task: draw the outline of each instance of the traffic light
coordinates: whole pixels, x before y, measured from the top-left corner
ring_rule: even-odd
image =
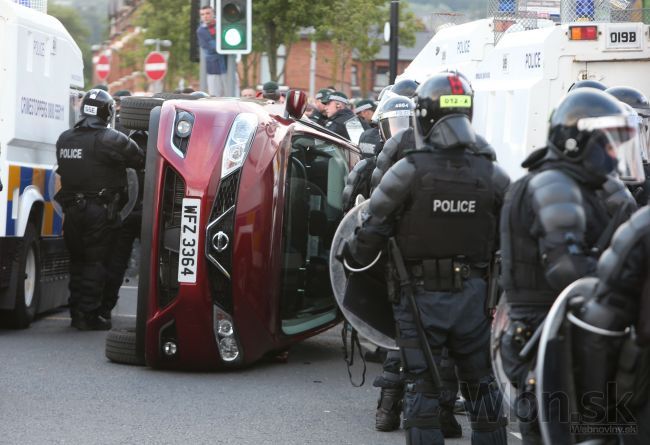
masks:
[[[252,0],[217,0],[216,8],[217,40],[216,51],[221,54],[247,54],[251,52],[252,48]]]

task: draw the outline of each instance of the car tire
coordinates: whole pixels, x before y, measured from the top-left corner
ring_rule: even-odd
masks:
[[[105,348],[105,356],[111,361],[116,363],[141,366],[145,366],[145,359],[136,353],[136,332],[134,327],[129,329],[112,330],[107,333]]]
[[[130,96],[128,97],[124,97],[121,101],[121,109],[119,118],[121,125],[128,129],[135,130],[149,130],[149,118],[152,109],[163,104],[164,100],[163,98],[151,97],[144,97]]]
[[[155,98],[161,98],[165,100],[181,99],[188,100],[196,100],[202,98],[199,96],[194,96],[190,94],[176,93],[157,93],[152,96]]]
[[[15,329],[25,329],[30,325],[36,314],[40,299],[40,246],[37,232],[34,224],[28,223],[23,237],[20,243],[17,258],[17,266],[10,279],[9,294],[15,296],[14,309],[2,313],[2,324],[7,327]]]

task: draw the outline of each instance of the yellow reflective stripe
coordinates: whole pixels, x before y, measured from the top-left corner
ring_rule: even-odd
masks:
[[[471,107],[472,103],[472,97],[467,95],[444,95],[440,97],[440,108],[467,108]]]
[[[10,165],[9,168],[8,192],[8,200],[12,201],[13,195],[13,191],[20,188],[20,177],[21,167],[16,165]]]
[[[53,235],[53,230],[54,210],[52,202],[45,202],[44,205],[43,221],[42,226],[42,235]]]

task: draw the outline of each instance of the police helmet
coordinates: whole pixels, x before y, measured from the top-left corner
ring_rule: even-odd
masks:
[[[629,105],[640,115],[646,117],[650,117],[650,103],[647,97],[640,91],[634,88],[625,86],[620,86],[618,87],[611,87],[605,90],[605,92],[610,94],[620,101]]]
[[[113,119],[115,108],[115,104],[114,100],[108,92],[100,89],[92,89],[85,94],[81,103],[81,116],[86,117],[91,117],[96,118],[108,125]]]
[[[586,79],[588,80],[581,80],[574,83],[570,86],[567,92],[570,92],[576,89],[585,88],[594,88],[603,91],[608,88],[601,82],[594,80]]]
[[[191,96],[199,98],[209,98],[210,96],[209,94],[203,91],[194,91],[190,93],[190,97]]]
[[[383,99],[384,95],[392,89],[393,85],[386,85],[379,94],[377,98],[378,103],[379,102]]]
[[[397,95],[404,96],[410,98],[414,98],[419,83],[413,80],[408,79],[404,79],[399,81],[394,84],[390,90],[393,93]]]
[[[386,141],[398,132],[411,126],[415,107],[413,101],[407,97],[403,96],[396,96],[387,100],[383,106],[379,116],[379,128],[382,139]]]
[[[463,114],[472,119],[473,109],[473,91],[467,81],[456,73],[438,73],[431,76],[417,88],[415,117],[419,132],[424,139],[428,138],[435,123],[444,116],[455,114]]]
[[[622,179],[627,182],[637,182],[642,180],[641,150],[638,141],[638,121],[623,104],[610,95],[600,90],[582,87],[567,94],[550,116],[548,144],[550,149],[563,159],[576,163],[581,163],[589,169],[597,173],[608,173],[617,167]]]
[[[634,88],[622,86],[608,88],[605,92],[610,94],[631,108],[636,114],[639,124],[639,135],[644,162],[648,162],[650,158],[648,151],[650,150],[650,103],[647,97],[640,91]]]

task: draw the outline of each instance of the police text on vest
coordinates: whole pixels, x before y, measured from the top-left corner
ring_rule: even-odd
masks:
[[[83,157],[83,149],[79,148],[62,148],[60,151],[60,158],[63,159],[82,159]]]
[[[440,212],[441,213],[476,213],[476,200],[446,200],[434,199],[433,204],[433,209],[434,213]]]

